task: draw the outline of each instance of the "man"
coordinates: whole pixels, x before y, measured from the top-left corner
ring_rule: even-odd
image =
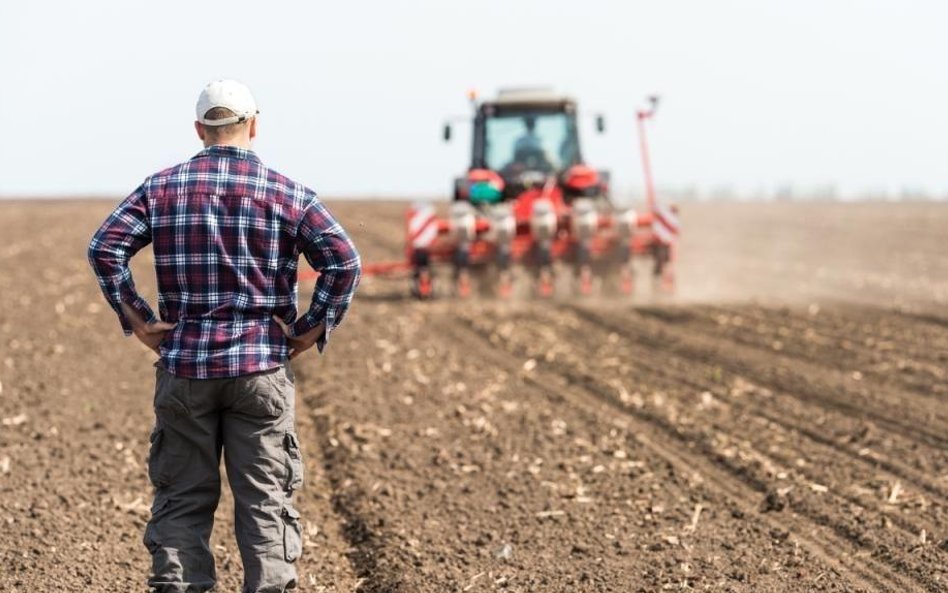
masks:
[[[522,118],[525,131],[515,142],[514,152],[518,153],[530,151],[542,151],[543,149],[541,141],[537,135],[535,130],[536,124],[536,116],[532,115],[526,115]]]
[[[301,553],[301,526],[290,496],[302,484],[302,464],[294,423],[294,378],[287,361],[316,346],[320,351],[344,316],[360,278],[360,259],[350,239],[312,191],[265,167],[249,148],[257,132],[257,106],[248,88],[236,81],[212,81],[199,96],[195,129],[205,148],[190,160],[151,176],[115,209],[90,241],[89,258],[107,300],[116,312],[126,335],[133,334],[158,354],[155,402],[156,425],[152,434],[148,473],[156,491],[144,542],[153,558],[153,573],[148,582],[157,592],[207,591],[216,584],[215,566],[208,542],[220,493],[219,467],[222,450],[235,503],[235,531],[244,567],[244,592],[280,592],[297,586],[294,562]],[[153,247],[158,286],[160,321],[137,292],[128,266],[129,258],[150,242]],[[296,317],[297,264],[300,253],[320,273],[309,310]]]
[[[513,160],[510,165],[517,165],[530,170],[551,171],[553,167],[540,139],[536,132],[536,115],[524,115],[523,120],[525,131],[514,143]]]

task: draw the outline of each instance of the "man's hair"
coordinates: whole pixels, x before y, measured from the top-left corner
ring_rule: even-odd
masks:
[[[216,140],[230,137],[237,133],[242,127],[249,125],[249,118],[247,121],[217,126],[205,125],[205,134],[212,140]],[[232,110],[224,107],[214,107],[205,114],[204,118],[208,120],[217,120],[232,117],[236,115]]]

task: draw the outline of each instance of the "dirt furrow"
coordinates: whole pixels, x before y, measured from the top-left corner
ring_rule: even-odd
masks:
[[[307,396],[314,361],[304,359],[294,362],[297,394],[297,429],[305,464],[305,475],[304,486],[297,495],[298,501],[297,505],[302,514],[304,555],[300,561],[300,586],[305,590],[312,589],[320,593],[348,593],[355,590],[360,575],[349,554],[351,542],[346,531],[344,518],[333,497],[335,485],[334,476],[326,470],[322,446],[325,440],[325,427],[319,416],[315,414],[312,399]]]
[[[688,332],[669,324],[654,322],[630,309],[623,314],[635,317],[638,323],[632,324],[612,311],[606,314],[584,307],[570,307],[572,311],[591,322],[647,340],[668,352],[687,358],[721,367],[760,384],[791,395],[803,401],[858,418],[868,418],[878,425],[937,450],[948,449],[948,421],[945,417],[944,406],[895,389],[871,389],[858,383],[856,378],[842,371],[833,371],[802,362],[789,367],[762,350],[737,344],[729,344],[725,349],[717,339],[696,333]],[[900,415],[892,415],[891,408],[894,404],[899,406]]]
[[[926,491],[942,502],[948,501],[948,487],[932,480],[925,474],[858,444],[849,446],[811,428],[812,413],[798,419],[794,411],[776,408],[774,398],[759,398],[736,395],[733,387],[723,386],[716,380],[699,380],[702,376],[710,378],[713,374],[710,369],[695,368],[693,361],[676,361],[626,342],[600,348],[587,364],[596,369],[600,376],[616,375],[616,370],[597,363],[613,360],[610,355],[619,356],[637,369],[629,374],[618,371],[620,376],[633,376],[637,382],[646,380],[658,389],[670,389],[678,391],[690,406],[700,394],[699,408],[726,405],[732,415],[752,416],[766,424],[769,430],[779,429],[783,434],[779,438],[795,440],[797,446],[792,451],[815,450],[832,455],[825,465],[813,464],[827,471],[831,468],[836,472],[853,468],[852,461],[866,470],[882,470],[893,483],[901,478],[920,491]],[[535,319],[535,324],[542,327],[565,323],[563,315],[558,315],[556,320],[545,315]],[[603,332],[599,337],[588,336],[588,342],[609,343],[609,335]],[[595,326],[586,325],[582,329],[583,333],[595,332]],[[700,427],[708,418],[697,418],[693,424]],[[747,391],[755,389],[750,385],[744,385],[740,390]],[[800,437],[813,442],[806,448]],[[687,367],[692,373],[684,372]],[[705,397],[709,403],[703,403]]]
[[[631,350],[627,361],[641,372],[656,377],[661,377],[664,384],[689,386],[698,394],[706,390],[741,413],[751,413],[772,423],[798,433],[817,443],[835,449],[855,462],[879,467],[929,493],[948,501],[948,484],[943,480],[933,479],[929,476],[948,466],[942,451],[930,451],[928,455],[918,455],[917,443],[907,442],[898,447],[894,440],[906,440],[902,433],[887,435],[886,446],[889,453],[884,453],[872,447],[874,441],[878,444],[877,429],[864,423],[854,423],[850,416],[843,417],[831,411],[817,412],[821,418],[814,427],[814,405],[807,402],[786,402],[787,398],[743,380],[739,375],[734,378],[739,386],[723,383],[716,364],[665,355],[665,340],[634,332],[635,340],[624,345]],[[734,395],[734,390],[758,393],[759,397],[749,398]],[[602,331],[611,332],[616,329],[616,324],[608,323],[599,326]],[[906,464],[903,459],[913,460],[924,465],[917,467]],[[762,395],[764,402],[757,403]],[[540,323],[550,323],[548,318]],[[583,331],[591,329],[588,324]]]
[[[714,205],[684,207],[679,298],[666,300],[650,293],[643,261],[641,290],[631,303],[603,298],[575,302],[567,273],[562,295],[550,301],[471,299],[418,303],[408,298],[407,282],[367,279],[326,354],[297,359],[298,425],[308,475],[296,497],[304,520],[304,553],[299,563],[302,590],[317,593],[479,593],[650,593],[664,589],[751,593],[945,591],[948,587],[948,391],[948,325],[944,317],[946,263],[940,235],[948,209],[927,205]],[[70,591],[142,590],[149,558],[140,541],[151,495],[143,467],[151,424],[152,354],[123,337],[88,268],[84,245],[115,202],[17,202],[0,205],[0,591]],[[359,246],[366,264],[402,258],[405,202],[337,202],[330,205]],[[225,486],[213,540],[221,590],[238,590],[242,571],[232,534],[232,505]],[[132,260],[137,284],[146,298],[156,297],[149,249]],[[305,302],[313,285],[303,284],[299,293]]]
[[[948,317],[944,317],[944,310],[939,313],[923,312],[918,312],[900,311],[900,314],[907,318],[925,326],[931,326],[933,325],[943,329],[948,329]]]
[[[711,308],[695,307],[673,323],[743,344],[772,351],[776,355],[807,361],[829,368],[838,368],[837,359],[841,351],[846,354],[854,372],[858,372],[882,384],[905,389],[941,400],[948,394],[948,375],[945,370],[948,359],[948,342],[942,350],[937,342],[943,339],[935,334],[925,341],[928,347],[920,350],[915,346],[909,346],[908,341],[918,342],[921,336],[913,333],[903,339],[896,339],[883,333],[885,327],[872,327],[878,334],[862,328],[867,324],[849,322],[844,330],[838,330],[837,326],[819,322],[828,315],[822,311],[804,318],[782,311],[762,311],[756,307],[715,307]],[[644,314],[664,315],[655,309],[638,310]],[[877,316],[888,317],[897,316],[876,311]],[[792,339],[797,335],[805,337],[802,341]]]
[[[311,397],[306,400],[313,408],[312,421],[319,434],[314,442],[318,445],[321,468],[327,477],[330,487],[332,506],[340,521],[338,529],[349,546],[345,552],[356,578],[350,586],[342,590],[358,593],[392,593],[405,590],[402,586],[401,571],[383,562],[385,543],[376,529],[371,528],[367,516],[372,514],[364,508],[366,494],[353,481],[347,467],[351,462],[346,451],[331,436],[333,420],[326,410],[326,399],[321,397]]]
[[[635,338],[625,345],[633,350],[630,358],[642,373],[662,378],[665,384],[678,384],[690,387],[697,393],[707,390],[742,413],[751,413],[770,422],[796,432],[815,442],[835,449],[854,462],[880,468],[941,500],[948,500],[948,485],[944,478],[932,478],[931,474],[942,475],[948,467],[944,450],[936,449],[920,452],[917,444],[900,433],[881,433],[877,427],[831,411],[813,411],[818,405],[759,387],[737,375],[731,384],[726,383],[714,362],[698,361],[666,354],[666,341],[659,337],[622,328],[623,333]],[[605,332],[617,330],[617,323],[610,322],[600,326]]]
[[[944,351],[948,348],[948,326],[938,316],[907,312],[901,309],[866,306],[826,307],[765,307],[757,305],[712,304],[695,307],[693,313],[715,312],[725,315],[735,315],[766,323],[775,322],[785,326],[793,335],[814,336],[833,343],[844,344],[854,348],[864,348],[869,352],[880,349],[883,354],[895,351],[907,351],[922,360],[937,362],[943,362]]]
[[[656,404],[648,397],[632,399],[637,407],[644,408],[712,455],[724,460],[738,471],[756,476],[757,481],[774,491],[798,489],[796,507],[808,506],[807,513],[823,523],[831,524],[869,548],[884,553],[884,548],[871,531],[852,521],[859,513],[838,512],[830,519],[819,508],[842,508],[854,505],[878,516],[882,523],[902,533],[890,533],[887,538],[895,549],[912,550],[912,555],[892,555],[891,562],[901,570],[921,575],[937,573],[945,558],[937,547],[923,545],[927,537],[937,542],[944,533],[946,522],[942,505],[928,501],[910,486],[903,491],[897,477],[879,471],[870,464],[847,465],[836,450],[819,443],[808,443],[795,432],[756,417],[735,413],[725,399],[711,398],[710,392],[671,382],[652,383],[653,378],[647,367],[634,375],[635,389],[655,392]],[[538,319],[528,316],[529,324],[521,315],[518,319],[518,338],[535,348],[534,357],[547,348],[557,364],[575,368],[586,367],[594,377],[614,375],[616,371],[596,363],[609,360],[610,347],[586,348],[580,353],[555,348],[562,332],[578,335],[584,333],[579,328],[542,316]],[[902,499],[883,502],[876,488],[886,486],[886,494],[897,483]],[[542,333],[523,328],[545,328],[560,326],[552,344],[545,342]],[[587,335],[584,344],[608,344],[606,336]],[[633,359],[634,355],[616,346],[613,353],[625,360]],[[915,560],[926,555],[922,565]],[[514,339],[505,332],[504,339]]]
[[[739,508],[693,480],[693,473],[652,454],[625,427],[626,420],[601,407],[577,407],[574,399],[536,387],[518,362],[509,359],[500,366],[479,340],[459,332],[452,309],[431,305],[403,307],[403,315],[426,323],[381,323],[388,315],[378,309],[353,316],[351,330],[374,328],[375,342],[360,345],[369,369],[345,358],[340,369],[326,368],[325,381],[342,387],[343,393],[317,390],[316,400],[327,403],[329,430],[332,468],[353,524],[365,526],[365,548],[378,579],[368,575],[362,590],[445,591],[474,586],[471,590],[650,591],[671,584],[769,591],[792,591],[794,579],[817,583],[813,590],[855,590],[825,576],[836,569],[794,546],[771,526],[746,522]],[[741,558],[752,549],[766,556],[773,569],[745,566]],[[687,528],[698,504],[704,508],[697,531]],[[346,389],[343,377],[362,376],[359,388]],[[740,549],[725,551],[735,532],[742,535]],[[403,342],[420,346],[405,352],[393,346]],[[654,564],[656,557],[675,558],[675,563]],[[506,544],[513,548],[512,557],[504,560]],[[598,567],[594,573],[582,567],[591,562]],[[400,582],[383,575],[402,575]]]
[[[914,582],[898,573],[898,566],[890,568],[875,558],[860,554],[861,542],[853,539],[843,526],[833,525],[821,516],[800,517],[783,515],[779,520],[758,512],[761,508],[761,495],[767,495],[767,486],[741,468],[724,462],[714,451],[704,450],[683,436],[677,427],[644,410],[632,408],[623,403],[611,386],[603,385],[593,376],[563,367],[559,361],[538,363],[549,373],[555,373],[565,378],[571,387],[568,391],[558,390],[563,399],[575,399],[575,390],[581,390],[609,405],[622,414],[636,419],[636,430],[646,437],[640,439],[657,454],[682,471],[692,471],[700,467],[700,475],[711,483],[713,487],[739,507],[745,517],[752,517],[772,529],[789,528],[802,547],[840,573],[849,575],[850,582],[871,590],[880,589],[890,591],[921,591],[922,584]],[[527,348],[513,346],[473,320],[468,320],[467,328],[487,342],[496,345],[503,342],[509,353],[524,357],[537,355]],[[540,379],[531,378],[545,390],[557,389],[550,383]],[[809,509],[799,506],[793,510],[801,513]]]

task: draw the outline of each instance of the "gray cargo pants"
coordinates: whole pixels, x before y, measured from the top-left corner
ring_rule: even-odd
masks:
[[[153,573],[147,583],[159,593],[203,592],[213,588],[217,579],[209,542],[221,487],[219,467],[223,449],[228,479],[235,499],[235,531],[244,569],[243,593],[277,593],[297,586],[294,562],[301,554],[301,529],[299,515],[291,503],[291,495],[302,483],[302,461],[294,426],[295,393],[293,376],[287,365],[268,371],[234,378],[192,379],[174,376],[161,368],[157,369],[155,403],[156,424],[152,435],[148,469],[149,477],[156,489],[152,512],[143,541],[153,558]]]

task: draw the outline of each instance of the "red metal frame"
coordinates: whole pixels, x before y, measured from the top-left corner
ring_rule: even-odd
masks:
[[[648,211],[652,214],[655,210],[655,190],[651,167],[650,156],[646,133],[645,121],[652,118],[655,114],[657,103],[657,97],[649,97],[650,103],[649,109],[642,109],[637,112],[637,126],[644,177]]]

